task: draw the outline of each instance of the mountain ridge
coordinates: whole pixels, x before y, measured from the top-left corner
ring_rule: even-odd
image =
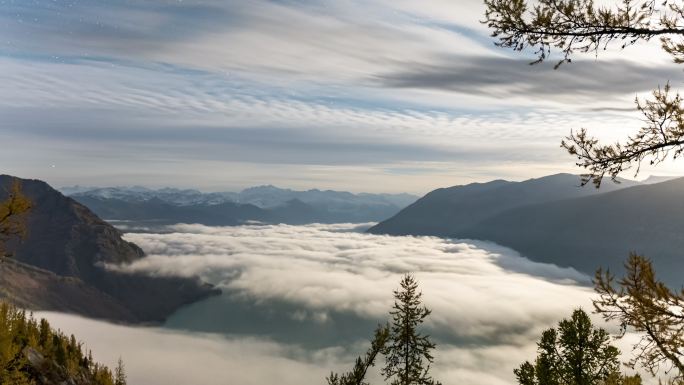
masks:
[[[217,293],[214,289],[195,280],[174,278],[157,278],[140,275],[122,274],[105,269],[105,264],[126,264],[142,258],[145,254],[139,247],[122,239],[120,231],[99,218],[86,207],[72,199],[64,196],[43,181],[28,179],[21,179],[6,175],[0,175],[0,200],[4,199],[8,186],[15,180],[19,180],[24,194],[34,203],[27,217],[28,234],[25,240],[8,242],[7,248],[20,265],[13,265],[15,275],[23,275],[30,279],[30,272],[26,265],[52,273],[55,277],[43,274],[35,282],[47,292],[51,284],[69,291],[68,283],[88,286],[91,301],[98,297],[105,303],[117,303],[112,309],[122,307],[130,313],[131,317],[118,310],[105,314],[100,314],[101,318],[124,321],[149,322],[160,322],[179,307]],[[24,302],[42,305],[59,305],[59,301],[49,304],[42,303],[40,297],[28,298]],[[4,283],[5,297],[10,297],[14,290],[9,281]],[[75,308],[84,314],[83,308],[89,303],[82,303]]]
[[[684,204],[679,198],[684,190],[684,177],[659,183],[635,186],[592,196],[537,204],[511,209],[476,224],[462,233],[465,238],[484,239],[509,247],[536,261],[574,267],[589,274],[601,267],[618,273],[623,271],[623,263],[629,254],[634,252],[652,259],[659,277],[673,285],[683,285],[680,273],[684,267],[684,259],[681,253],[684,248]]]
[[[578,184],[578,177],[565,174],[556,175],[519,182],[494,181],[489,184],[474,184],[434,190],[395,216],[369,229],[369,233],[399,235],[425,235],[489,241],[514,249],[532,260],[575,268],[592,276],[599,266],[620,273],[625,260],[630,252],[642,253],[654,260],[654,266],[666,282],[677,285],[682,283],[678,273],[684,268],[684,260],[679,254],[684,248],[684,205],[679,199],[684,189],[684,178],[652,184],[642,184],[634,182],[611,185],[609,189],[596,190],[590,186],[580,194],[576,191],[562,194],[550,194],[573,180]]]
[[[636,185],[635,181],[622,180],[620,184],[604,183],[603,190],[597,190],[591,186],[580,187],[579,176],[565,173],[561,173],[517,182],[506,181],[499,179],[488,182],[454,186],[434,190],[402,210],[395,216],[377,224],[369,229],[369,233],[399,235],[425,235],[452,236],[460,230],[505,210],[529,204],[563,199],[577,196],[592,195]]]
[[[410,204],[417,196],[405,193],[392,194],[388,193],[354,193],[327,189],[323,190],[315,188],[306,190],[295,190],[287,188],[280,188],[269,184],[249,187],[237,192],[204,192],[194,189],[183,189],[168,187],[153,189],[140,186],[96,187],[83,187],[77,186],[60,188],[67,195],[75,198],[86,196],[104,198],[116,198],[127,201],[145,201],[155,197],[159,198],[168,203],[176,205],[193,204],[216,204],[228,202],[247,204],[253,204],[262,208],[269,208],[278,206],[292,199],[298,199],[306,203],[318,200],[339,200],[348,202],[384,204],[391,204],[402,206]]]
[[[88,207],[100,216],[109,220],[122,220],[153,221],[165,223],[173,223],[182,222],[209,225],[237,225],[252,221],[293,224],[355,222],[375,222],[391,217],[416,198],[408,194],[353,194],[349,192],[313,189],[305,191],[281,189],[271,185],[248,188],[239,193],[204,193],[189,189],[183,190],[168,188],[155,190],[147,189],[128,190],[119,188],[106,188],[74,193],[71,197]]]

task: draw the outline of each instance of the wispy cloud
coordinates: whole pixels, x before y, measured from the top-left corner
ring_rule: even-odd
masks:
[[[680,73],[651,52],[646,60],[631,60],[632,50],[619,61],[610,55],[597,62],[585,60],[554,71],[545,66],[528,67],[525,60],[494,47],[485,27],[478,22],[484,9],[480,0],[457,2],[434,0],[418,5],[410,1],[216,1],[184,2],[157,0],[136,2],[106,1],[55,2],[42,0],[32,2],[12,2],[0,9],[0,80],[5,86],[0,93],[0,113],[4,117],[0,134],[17,152],[0,155],[5,170],[62,184],[82,182],[93,177],[87,165],[97,162],[99,173],[115,184],[126,184],[141,174],[163,174],[166,160],[173,158],[203,174],[197,187],[205,187],[223,175],[208,171],[205,162],[222,162],[227,170],[240,161],[264,174],[272,164],[337,168],[339,175],[353,184],[366,183],[365,177],[345,173],[349,166],[363,164],[381,185],[398,186],[402,181],[398,175],[382,171],[406,167],[419,171],[441,164],[471,170],[470,179],[486,179],[495,163],[499,165],[499,175],[517,178],[538,176],[541,169],[568,171],[573,161],[558,149],[558,142],[571,128],[598,127],[611,140],[639,124],[636,115],[626,110],[635,94],[662,82],[681,78]],[[444,167],[440,173],[425,173],[413,179],[412,192],[465,181]],[[118,149],[145,159],[135,172],[131,171]],[[322,178],[311,178],[305,187],[337,187]],[[282,173],[265,182],[291,185]],[[304,172],[291,177],[303,184]],[[238,173],[225,176],[237,184]],[[91,149],[99,155],[94,158],[83,149]],[[46,171],[44,164],[60,166]]]
[[[381,85],[392,88],[431,89],[461,93],[482,94],[494,97],[498,96],[515,97],[523,96],[535,100],[553,100],[570,105],[587,105],[598,102],[607,106],[609,102],[623,101],[625,96],[632,96],[638,93],[653,90],[659,83],[663,84],[668,81],[679,83],[684,79],[684,75],[679,67],[673,64],[656,66],[625,60],[577,61],[572,64],[567,64],[556,70],[553,63],[544,63],[530,66],[530,60],[495,57],[471,57],[462,61],[455,58],[445,58],[443,64],[416,65],[406,71],[381,75],[377,79]]]

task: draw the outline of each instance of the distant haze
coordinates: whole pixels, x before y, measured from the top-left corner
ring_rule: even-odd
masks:
[[[131,220],[170,224],[177,223],[197,223],[207,225],[233,225],[250,222],[301,224],[313,223],[372,222],[385,220],[416,200],[417,196],[406,194],[375,194],[313,189],[305,191],[284,189],[269,185],[253,187],[237,192],[225,192],[203,193],[197,190],[168,188],[158,189],[149,189],[141,186],[100,188],[89,189],[76,186],[62,190],[103,218],[110,220]]]
[[[198,204],[207,204],[211,205],[227,202],[233,202],[245,204],[252,204],[262,208],[271,208],[279,206],[291,200],[296,199],[306,203],[330,203],[342,206],[352,204],[386,204],[404,207],[416,200],[418,196],[405,193],[397,194],[373,194],[360,192],[356,194],[345,191],[311,189],[303,191],[281,188],[272,185],[254,186],[238,191],[202,192],[195,189],[182,189],[165,187],[160,189],[153,189],[140,186],[98,187],[88,187],[75,185],[59,188],[66,195],[78,197],[83,196],[105,199],[116,199],[131,202],[143,202],[155,198],[171,204],[180,206]]]

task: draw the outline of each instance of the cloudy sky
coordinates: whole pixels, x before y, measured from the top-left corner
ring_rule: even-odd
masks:
[[[46,314],[53,324],[68,333],[76,333],[102,362],[112,365],[120,355],[128,365],[130,383],[153,385],[178,384],[321,384],[330,371],[348,369],[357,355],[367,349],[369,337],[377,324],[386,321],[393,302],[392,294],[404,272],[414,271],[427,306],[433,310],[422,331],[431,335],[438,345],[432,374],[445,384],[506,385],[514,383],[513,369],[535,356],[536,342],[540,334],[579,307],[591,310],[592,289],[586,285],[590,278],[571,269],[531,262],[512,250],[486,243],[423,237],[391,237],[359,233],[357,225],[336,224],[299,226],[277,225],[257,225],[234,227],[209,227],[198,225],[177,225],[165,227],[164,233],[128,233],[125,238],[140,245],[149,255],[130,266],[112,268],[158,275],[199,276],[223,289],[223,295],[190,305],[173,315],[162,328],[141,328],[118,326],[61,314]],[[635,338],[631,335],[616,342],[628,358]],[[610,331],[617,331],[616,325],[607,325]],[[602,326],[600,316],[591,315]]]
[[[496,49],[482,24],[483,6],[481,0],[318,0],[137,0],[1,0],[0,5],[0,156],[1,172],[44,179],[55,185],[132,185],[195,187],[207,190],[230,190],[267,183],[296,188],[332,188],[356,191],[425,192],[436,187],[497,178],[520,179],[573,169],[573,160],[559,148],[560,139],[573,128],[587,127],[602,138],[616,138],[634,132],[640,117],[632,110],[634,97],[670,80],[677,87],[684,76],[654,44],[580,59],[556,72],[549,65],[527,66],[532,56]],[[666,165],[658,174],[680,174],[681,165]]]

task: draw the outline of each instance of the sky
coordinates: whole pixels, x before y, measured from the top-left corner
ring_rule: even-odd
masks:
[[[97,186],[129,185],[189,187],[210,191],[235,190],[265,183],[297,189],[320,188],[355,191],[424,193],[438,187],[501,178],[519,180],[560,172],[580,172],[558,144],[571,129],[586,128],[599,137],[612,140],[633,133],[641,124],[632,100],[669,81],[678,89],[684,74],[654,43],[579,58],[555,71],[551,63],[529,67],[534,56],[496,48],[482,20],[484,8],[481,0],[251,0],[106,0],[0,0],[0,171],[22,177],[43,179],[57,187],[79,184]],[[654,172],[663,175],[682,174],[683,165],[670,162]]]

